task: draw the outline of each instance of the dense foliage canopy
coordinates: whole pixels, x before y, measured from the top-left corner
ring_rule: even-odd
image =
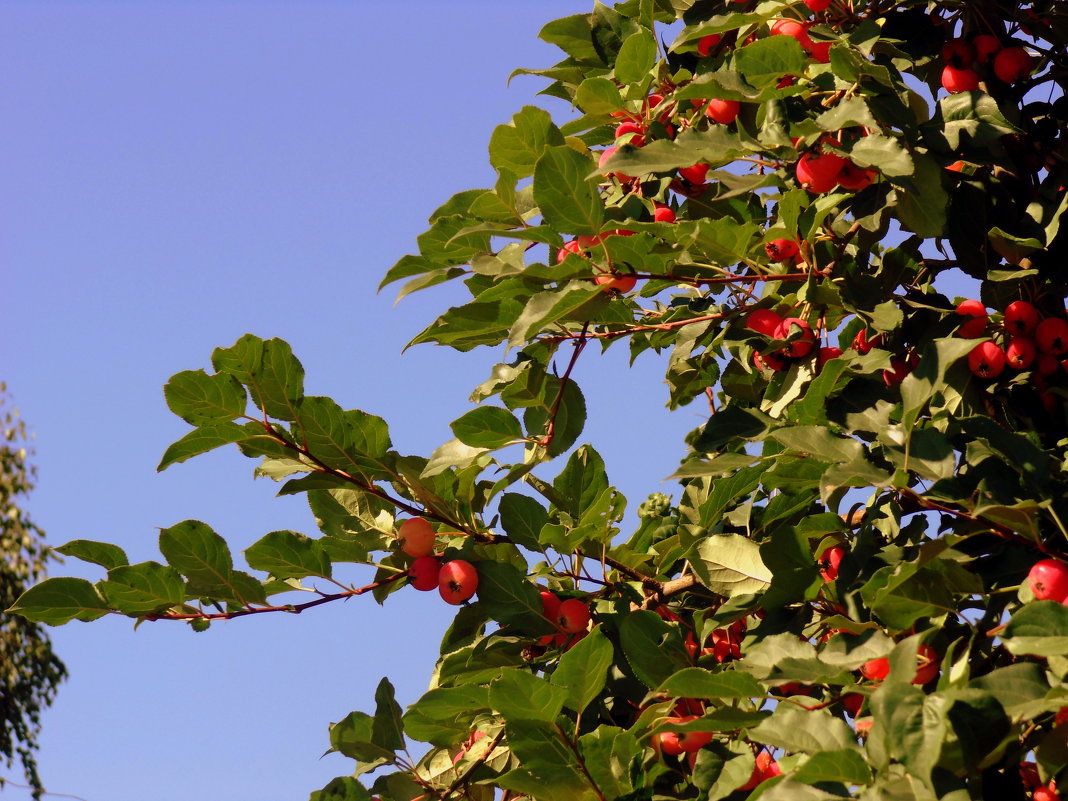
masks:
[[[459,607],[424,696],[402,712],[383,679],[373,715],[355,711],[331,728],[331,746],[358,764],[312,799],[598,799],[1046,799],[1068,766],[1068,554],[1068,407],[1066,281],[1068,6],[1054,0],[631,0],[547,23],[540,35],[566,57],[538,74],[577,111],[565,121],[529,105],[493,132],[488,148],[496,185],[459,192],[435,211],[415,253],[398,261],[382,283],[404,282],[401,294],[462,280],[471,300],[441,313],[412,342],[504,352],[446,442],[426,457],[396,453],[383,418],[303,393],[303,369],[285,342],[248,335],[212,354],[212,371],[179,372],[164,388],[169,407],[194,428],[165,452],[159,469],[234,443],[288,494],[305,493],[321,535],[273,531],[243,552],[250,571],[236,567],[226,542],[205,523],[188,520],[161,531],[164,562],[131,563],[117,546],[77,539],[58,550],[106,569],[102,581],[53,577],[27,591],[13,607],[31,620],[57,624],[115,614],[208,627],[213,620],[304,609],[341,598],[435,589]],[[579,444],[588,408],[572,373],[577,361],[612,346],[665,354],[668,408],[707,403],[709,421],[687,437],[673,497],[655,492],[638,507],[636,529],[623,531],[625,502],[593,447]],[[407,743],[430,744],[413,764]]]

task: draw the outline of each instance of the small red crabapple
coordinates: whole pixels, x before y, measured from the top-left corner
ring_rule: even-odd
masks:
[[[952,94],[977,90],[979,85],[978,75],[972,68],[957,68],[947,64],[942,71],[941,82],[944,89]]]
[[[988,34],[979,34],[973,38],[971,43],[975,53],[975,60],[980,63],[987,63],[993,55],[1002,49],[1002,45],[999,39],[995,36]]]
[[[770,259],[777,262],[784,263],[793,260],[799,253],[798,241],[784,238],[779,238],[765,244],[765,250]]]
[[[1048,318],[1041,321],[1036,327],[1034,335],[1035,343],[1039,350],[1044,353],[1059,356],[1068,351],[1068,322],[1061,318]]]
[[[770,337],[775,335],[776,331],[782,323],[782,318],[777,314],[769,309],[756,309],[748,313],[746,320],[746,327],[752,330]]]
[[[711,34],[703,37],[698,41],[697,51],[700,56],[707,57],[715,46],[719,44],[721,38],[721,34]]]
[[[571,598],[561,602],[554,617],[554,621],[561,631],[568,633],[576,633],[586,630],[591,619],[589,608],[585,602],[577,598]]]
[[[439,575],[438,588],[441,596],[449,605],[459,605],[471,598],[475,593],[478,583],[478,575],[476,569],[471,563],[464,560],[453,560],[442,565]]]
[[[1033,67],[1034,58],[1022,47],[1015,46],[1004,48],[995,54],[993,67],[994,72],[1000,80],[1007,84],[1013,84],[1030,74]]]
[[[421,517],[413,517],[403,521],[397,530],[397,538],[404,553],[415,558],[426,556],[432,553],[436,539],[436,533],[430,523]]]
[[[415,559],[409,568],[408,572],[410,583],[417,591],[430,591],[438,586],[441,567],[439,560],[432,556],[422,556]]]
[[[968,362],[971,372],[980,378],[991,379],[998,377],[1004,370],[1006,359],[1005,352],[993,342],[986,340],[976,345],[968,354]]]
[[[1006,332],[1012,335],[1030,335],[1038,325],[1040,314],[1035,306],[1028,302],[1020,300],[1010,303],[1005,309],[1003,323]]]
[[[795,168],[796,177],[800,185],[808,191],[819,194],[831,191],[838,184],[838,177],[846,161],[843,157],[833,154],[819,154],[810,152],[802,155]]]
[[[1068,564],[1052,558],[1048,558],[1035,563],[1030,569],[1027,579],[1028,585],[1032,593],[1037,600],[1051,600],[1061,602],[1068,598]]]
[[[734,122],[740,111],[740,102],[736,100],[722,99],[711,99],[706,107],[705,112],[706,116],[716,122],[722,124],[728,124]]]
[[[784,319],[775,333],[775,339],[790,340],[785,349],[786,354],[791,357],[798,358],[806,356],[814,350],[816,342],[816,337],[808,322],[801,318],[792,317]]]

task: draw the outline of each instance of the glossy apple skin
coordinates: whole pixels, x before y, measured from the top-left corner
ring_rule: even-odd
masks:
[[[769,309],[758,309],[749,313],[746,318],[746,325],[749,329],[768,336],[774,336],[775,332],[782,323],[782,318],[777,314]]]
[[[1033,565],[1028,573],[1027,582],[1032,593],[1037,600],[1051,600],[1063,602],[1068,598],[1068,565],[1059,560],[1050,558],[1041,560]]]
[[[808,191],[819,194],[831,191],[837,185],[839,173],[847,160],[835,154],[804,153],[796,164],[796,176],[800,185]]]
[[[439,560],[432,556],[422,556],[414,560],[408,571],[411,585],[418,591],[430,591],[438,586],[441,567]]]
[[[561,631],[568,633],[577,633],[586,630],[590,621],[590,610],[585,602],[577,598],[571,598],[561,602],[554,617],[555,622]]]
[[[1014,335],[1031,335],[1036,328],[1040,319],[1040,314],[1035,306],[1025,301],[1015,301],[1007,306],[1004,313],[1003,324],[1007,333]]]
[[[865,662],[860,668],[860,673],[869,680],[880,681],[884,679],[888,676],[890,668],[888,657],[882,657]]]
[[[708,104],[705,111],[706,116],[716,122],[722,124],[729,124],[735,121],[740,111],[740,102],[736,100],[720,99],[711,99]]]
[[[436,541],[436,533],[430,523],[421,517],[413,517],[403,521],[397,530],[397,537],[404,553],[415,558],[426,556],[432,552]]]
[[[791,340],[785,349],[787,355],[794,358],[800,358],[806,356],[815,349],[816,341],[816,336],[807,321],[801,318],[793,317],[784,319],[775,333],[776,339]]]
[[[1034,58],[1022,47],[1008,47],[999,50],[994,58],[993,68],[995,73],[1000,80],[1008,84],[1014,83],[1029,75],[1033,67]]]
[[[1004,370],[1006,363],[1006,356],[1004,351],[990,340],[979,342],[968,354],[968,362],[971,372],[980,378],[991,379],[998,377]]]
[[[1068,351],[1068,322],[1060,318],[1048,318],[1037,324],[1034,335],[1035,343],[1041,352],[1058,356]]]
[[[450,605],[460,605],[472,597],[477,589],[478,583],[478,575],[474,565],[464,560],[452,560],[442,566],[439,576],[438,586],[441,597]]]
[[[942,71],[941,82],[944,89],[951,94],[977,90],[979,86],[978,74],[970,68],[958,68],[948,65]]]

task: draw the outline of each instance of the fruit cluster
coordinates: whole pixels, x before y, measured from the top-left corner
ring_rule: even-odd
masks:
[[[979,89],[982,78],[994,76],[1004,84],[1015,84],[1030,75],[1034,67],[1034,59],[1023,46],[1016,44],[1004,46],[999,38],[991,34],[979,34],[969,39],[957,38],[949,40],[942,48],[943,70],[941,76],[941,82],[944,89],[952,94]]]
[[[588,604],[580,598],[562,599],[549,590],[540,590],[540,597],[543,617],[552,624],[556,630],[555,634],[545,635],[539,639],[538,645],[542,647],[553,645],[566,648],[571,647],[586,634],[591,622],[591,613]]]
[[[430,591],[437,588],[443,600],[452,605],[459,605],[470,599],[478,588],[478,573],[474,566],[466,560],[456,559],[442,563],[434,553],[437,534],[429,522],[421,517],[412,517],[402,522],[396,536],[402,552],[414,559],[408,569],[409,583],[418,591]]]
[[[985,379],[995,379],[1003,373],[1006,367],[1021,371],[1034,367],[1035,382],[1039,389],[1045,389],[1046,380],[1062,369],[1061,358],[1068,350],[1068,321],[1061,317],[1044,317],[1034,305],[1026,301],[1018,300],[1006,306],[1002,319],[1000,337],[1004,344],[999,346],[995,341],[989,339],[977,344],[968,356],[969,367],[974,374]],[[960,338],[976,338],[987,336],[990,318],[985,306],[979,300],[965,300],[956,306],[956,314],[964,318],[956,333]]]

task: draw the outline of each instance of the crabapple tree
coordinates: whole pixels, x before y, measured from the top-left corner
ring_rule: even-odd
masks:
[[[470,297],[429,323],[413,341],[495,356],[449,440],[425,456],[397,453],[384,418],[303,392],[303,368],[284,341],[247,335],[211,355],[211,369],[177,373],[165,387],[166,402],[192,429],[164,453],[160,469],[221,446],[235,445],[292,494],[306,495],[320,532],[271,531],[244,552],[245,568],[208,524],[188,519],[161,530],[162,561],[131,564],[117,547],[78,539],[61,550],[107,571],[101,581],[53,577],[26,591],[13,609],[50,625],[114,615],[206,628],[214,620],[298,610],[364,594],[386,604],[394,593],[434,590],[458,608],[424,696],[402,710],[384,678],[371,712],[353,712],[330,728],[330,747],[355,760],[354,772],[311,794],[313,799],[616,801],[620,799],[1054,799],[1068,764],[1068,386],[1068,229],[1060,229],[1068,206],[1068,6],[1054,0],[629,0],[549,22],[539,34],[564,52],[557,65],[516,71],[545,80],[544,94],[569,101],[575,112],[560,120],[529,104],[488,138],[495,185],[461,191],[435,210],[417,248],[385,273],[406,294],[460,281]],[[706,407],[708,419],[681,443],[674,493],[649,495],[631,519],[599,453],[581,440],[587,406],[573,368],[609,347],[663,356],[669,408]]]

